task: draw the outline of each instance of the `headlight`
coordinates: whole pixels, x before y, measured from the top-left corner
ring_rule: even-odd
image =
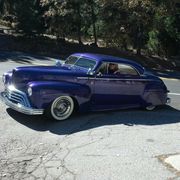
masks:
[[[29,96],[33,95],[32,94],[32,88],[30,87],[28,87],[27,91]]]
[[[6,78],[4,74],[2,77],[3,84],[4,83],[5,85],[6,81]]]

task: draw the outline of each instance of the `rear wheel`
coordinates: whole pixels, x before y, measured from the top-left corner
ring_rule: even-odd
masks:
[[[146,110],[151,111],[155,109],[157,107],[153,105],[149,105],[151,106],[147,106],[146,109]]]
[[[74,103],[73,99],[69,96],[61,96],[57,98],[52,102],[52,103],[49,109],[48,114],[50,114],[52,118],[58,121],[66,120],[68,118],[72,115],[74,108]]]

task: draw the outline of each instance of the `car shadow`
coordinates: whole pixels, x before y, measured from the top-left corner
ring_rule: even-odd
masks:
[[[129,126],[141,125],[152,126],[159,125],[176,123],[180,122],[180,111],[169,106],[165,106],[154,111],[147,111],[136,109],[126,110],[103,112],[90,113],[82,114],[77,114],[65,121],[54,121],[47,119],[43,116],[28,116],[17,112],[9,108],[7,109],[7,113],[15,120],[19,123],[32,129],[38,131],[49,131],[52,133],[60,135],[67,135],[82,131],[84,131],[95,128],[105,126],[111,126],[115,125],[122,124]]]
[[[176,71],[169,72],[167,71],[152,71],[154,75],[164,78],[170,79],[173,78],[179,80],[180,80],[180,72]]]
[[[11,61],[16,62],[22,64],[32,64],[38,60],[38,61],[43,62],[48,62],[46,61],[51,62],[51,61],[54,62],[51,59],[51,57],[49,57],[31,54],[20,52],[12,52],[4,51],[0,51],[0,62],[4,62]]]

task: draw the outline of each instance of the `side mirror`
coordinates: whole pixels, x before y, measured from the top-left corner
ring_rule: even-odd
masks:
[[[99,73],[98,71],[97,76],[101,77],[103,75],[100,71]]]
[[[96,72],[90,69],[87,73],[87,74],[92,76],[95,75]]]
[[[56,66],[61,66],[62,64],[60,60],[56,60],[56,64],[55,62]]]
[[[146,77],[146,74],[142,74],[139,76],[143,77]]]

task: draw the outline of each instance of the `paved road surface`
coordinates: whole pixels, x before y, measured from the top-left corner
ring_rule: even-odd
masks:
[[[142,110],[136,109],[96,113],[92,113],[77,115],[66,121],[62,122],[54,122],[46,121],[43,116],[27,116],[8,109],[0,102],[0,173],[0,179],[4,180],[19,179],[45,179],[49,180],[54,179],[69,180],[73,179],[82,180],[117,180],[121,179],[130,180],[160,180],[171,179],[180,180],[180,173],[163,162],[165,158],[172,154],[180,154],[180,80],[164,80],[172,94],[170,96],[172,100],[171,106],[158,109],[152,112],[147,112]],[[28,62],[22,60],[17,63],[12,57],[4,58],[7,56],[1,57],[2,53],[0,56],[0,76],[6,71],[14,67],[24,65],[30,65],[31,57]],[[38,60],[33,60],[34,64],[38,63],[42,63],[50,64],[55,62],[50,60],[46,61]],[[0,89],[2,90],[2,84],[0,81]]]

